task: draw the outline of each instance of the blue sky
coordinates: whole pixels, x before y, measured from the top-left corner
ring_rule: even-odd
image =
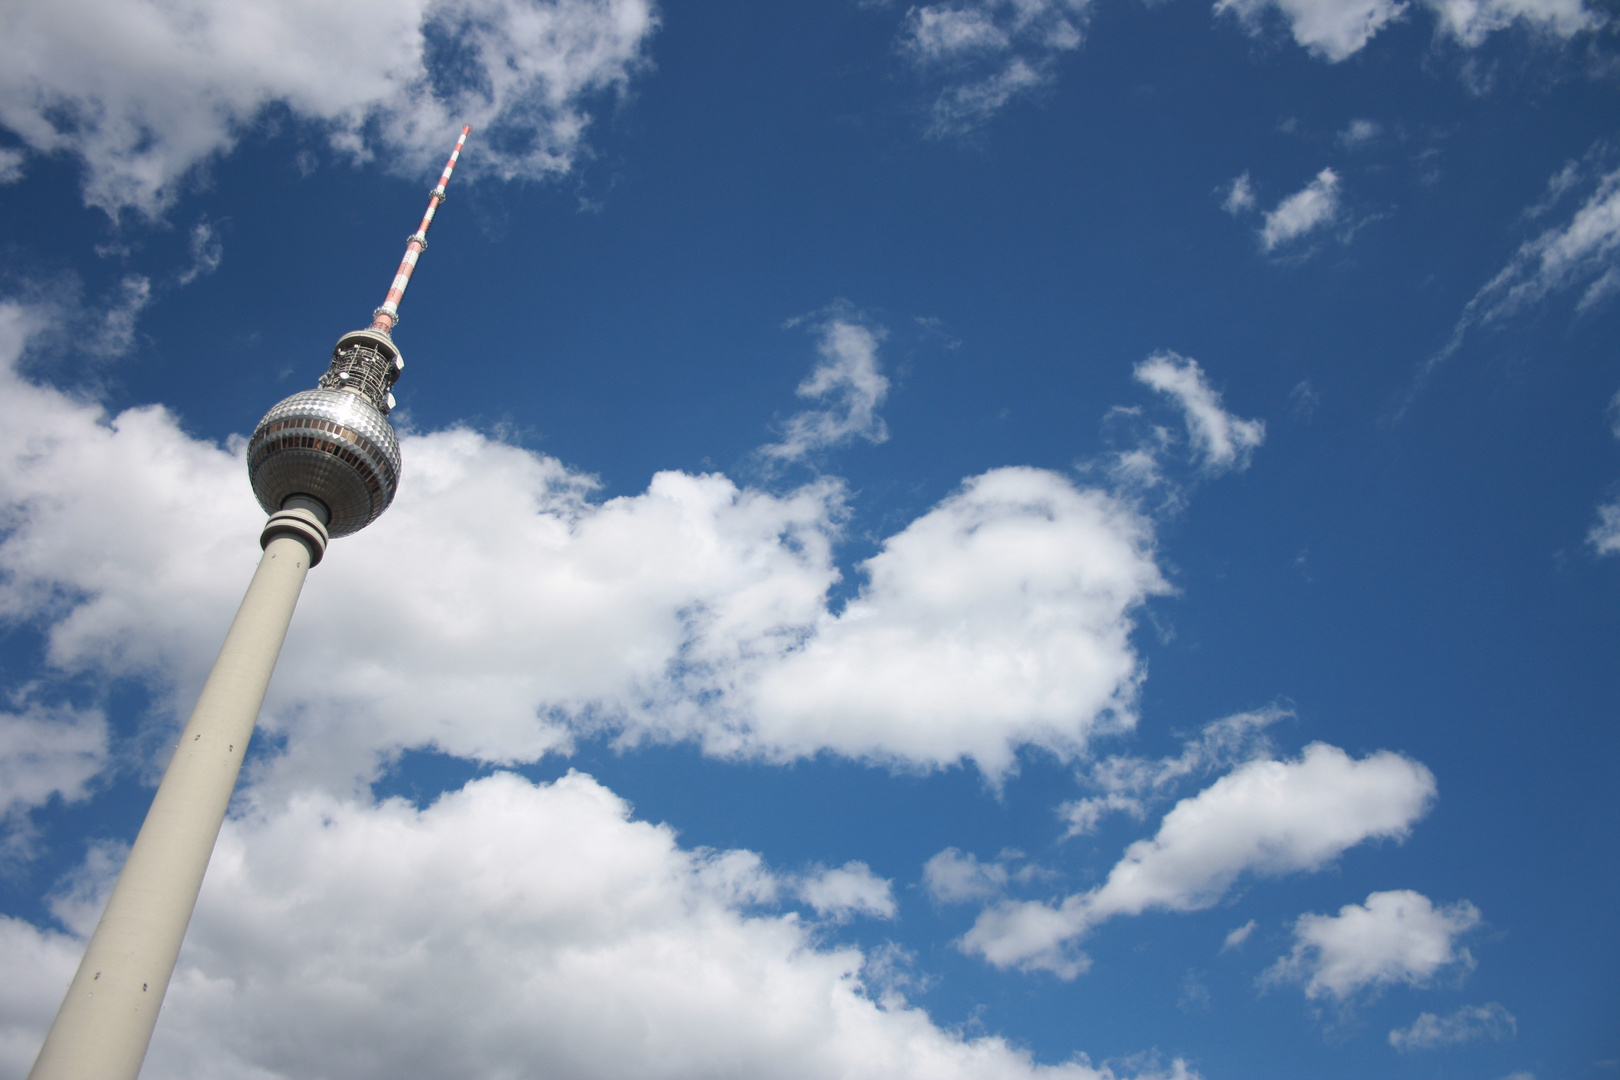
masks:
[[[396,332],[404,480],[395,506],[310,575],[143,1074],[149,1077],[793,1077],[1600,1080],[1620,1075],[1617,789],[1620,599],[1620,58],[1611,9],[1579,0],[1173,0],[962,0],[930,4],[477,0],[316,5],[78,0],[0,13],[0,898],[0,1073],[24,1076],[258,556],[242,439],[279,398],[314,384],[338,335],[368,323],[461,122],[474,128]]]

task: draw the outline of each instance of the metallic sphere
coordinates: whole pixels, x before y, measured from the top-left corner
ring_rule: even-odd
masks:
[[[404,363],[387,337],[373,331],[356,331],[339,340],[332,362],[317,389],[296,393],[274,406],[259,423],[249,443],[247,458],[252,489],[265,511],[274,515],[292,495],[317,498],[329,510],[328,532],[334,538],[355,533],[381,515],[394,499],[400,479],[401,461],[397,440],[385,413],[392,407],[391,387]]]

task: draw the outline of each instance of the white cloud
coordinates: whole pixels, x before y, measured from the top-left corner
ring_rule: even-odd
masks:
[[[1088,905],[1094,915],[1135,914],[1150,908],[1194,910],[1215,904],[1242,872],[1276,875],[1320,868],[1354,845],[1373,838],[1405,838],[1412,824],[1427,811],[1436,791],[1432,774],[1423,765],[1392,752],[1378,752],[1358,761],[1337,748],[1316,742],[1296,761],[1258,760],[1241,766],[1195,796],[1181,801],[1164,819],[1155,838],[1133,844]]]
[[[104,716],[99,711],[32,705],[19,712],[0,712],[0,830],[5,832],[0,849],[26,843],[29,831],[24,814],[56,796],[71,802],[87,795],[89,781],[103,769],[108,757],[108,731]]]
[[[1599,520],[1588,533],[1587,539],[1600,555],[1606,555],[1620,553],[1620,501],[1612,503],[1600,505],[1598,509]]]
[[[888,439],[887,427],[876,411],[888,394],[889,380],[881,373],[877,349],[885,334],[884,329],[863,324],[858,317],[840,305],[830,316],[816,324],[821,361],[795,391],[800,397],[830,402],[826,408],[798,413],[787,421],[782,442],[761,448],[765,456],[785,460],[799,460],[817,451],[838,446],[859,438],[878,444]]]
[[[1215,11],[1234,14],[1250,33],[1258,34],[1263,30],[1265,16],[1273,11],[1286,21],[1295,42],[1319,58],[1336,64],[1359,52],[1380,30],[1404,17],[1411,6],[1404,0],[1216,0]],[[1518,23],[1543,34],[1566,39],[1578,33],[1601,26],[1606,20],[1586,7],[1582,0],[1421,0],[1437,18],[1437,34],[1467,48],[1478,48],[1490,34]]]
[[[16,182],[23,178],[24,172],[23,166],[27,156],[23,150],[11,148],[0,148],[0,186]]]
[[[538,1060],[559,1080],[748,1076],[766,1079],[851,1078],[1111,1080],[1116,1074],[1078,1061],[1044,1066],[998,1037],[967,1038],[942,1028],[891,992],[877,1002],[864,981],[867,959],[858,948],[824,942],[814,924],[764,907],[780,886],[753,853],[682,849],[670,828],[633,820],[621,798],[577,772],[542,786],[505,773],[475,782],[420,811],[399,800],[375,804],[306,793],[274,813],[229,820],[220,837],[146,1063],[151,1075],[237,1080],[336,1075],[352,1078],[491,1078],[527,1074]],[[0,920],[0,964],[12,975],[0,995],[0,1070],[22,1076],[82,946],[71,938]],[[94,904],[62,905],[57,910],[79,935],[94,925]]]
[[[1343,1001],[1362,991],[1399,983],[1422,987],[1444,968],[1458,966],[1468,970],[1474,965],[1471,953],[1457,945],[1458,937],[1480,924],[1480,912],[1466,900],[1438,908],[1426,897],[1409,889],[1371,893],[1364,905],[1346,904],[1336,916],[1309,914],[1300,917],[1294,927],[1295,943],[1291,954],[1278,960],[1263,976],[1265,982],[1303,981],[1305,995],[1313,1000],[1328,997]]]
[[[1521,245],[1505,266],[1468,301],[1446,345],[1420,367],[1412,395],[1422,388],[1437,367],[1457,352],[1469,330],[1493,325],[1542,303],[1551,295],[1581,288],[1576,312],[1584,313],[1607,301],[1620,286],[1620,167],[1598,174],[1597,162],[1611,156],[1608,144],[1600,140],[1579,163],[1570,163],[1551,178],[1547,196],[1526,211],[1529,219],[1546,215],[1572,190],[1591,185],[1593,190],[1565,222],[1546,229]]]
[[[907,25],[901,47],[921,63],[936,63],[959,58],[965,54],[1006,50],[1011,46],[1010,34],[997,25],[989,4],[956,8],[937,6],[913,7],[907,14]]]
[[[0,1076],[21,1078],[27,1075],[83,951],[83,942],[56,931],[39,929],[20,919],[0,915],[0,960],[12,976],[0,981]]]
[[[1390,1045],[1403,1052],[1452,1045],[1486,1037],[1499,1041],[1516,1033],[1517,1027],[1516,1019],[1501,1003],[1491,1002],[1481,1006],[1464,1006],[1444,1018],[1432,1013],[1423,1013],[1407,1028],[1390,1030],[1388,1037]]]
[[[1095,833],[1104,818],[1115,814],[1124,813],[1141,820],[1147,808],[1143,801],[1137,797],[1113,793],[1100,796],[1094,796],[1063,802],[1057,809],[1058,816],[1067,824],[1064,839]]]
[[[1245,171],[1233,180],[1226,188],[1226,194],[1222,203],[1222,209],[1229,214],[1237,216],[1252,209],[1256,204],[1256,198],[1249,172]]]
[[[377,526],[335,545],[306,588],[260,723],[285,739],[285,752],[264,764],[281,788],[320,783],[347,792],[403,747],[427,747],[492,762],[532,761],[582,735],[697,742],[713,754],[781,761],[824,752],[926,769],[970,758],[994,778],[1013,768],[1019,746],[1036,746],[1072,758],[1096,731],[1129,727],[1141,668],[1130,642],[1135,608],[1166,587],[1154,561],[1152,525],[1121,499],[1041,469],[1005,468],[978,476],[891,538],[861,568],[868,583],[836,614],[829,607],[843,488],[826,478],[780,493],[740,487],[722,475],[657,474],[644,493],[592,502],[592,481],[557,461],[462,429],[404,436],[405,480],[396,504]],[[9,363],[0,374],[0,510],[11,525],[0,542],[0,616],[40,620],[54,671],[147,679],[181,709],[190,705],[251,574],[261,514],[246,486],[239,442],[228,450],[190,438],[162,408],[136,408],[117,415],[17,377]],[[0,351],[14,361],[43,319],[16,305],[0,305]],[[187,543],[173,543],[175,520],[186,521]]]
[[[206,221],[199,221],[193,228],[190,235],[190,252],[193,264],[179,274],[178,283],[185,286],[200,277],[212,274],[219,266],[223,257],[223,245],[212,225]]]
[[[798,896],[813,908],[818,915],[844,921],[859,915],[888,919],[894,918],[897,912],[890,881],[876,876],[864,862],[852,861],[839,868],[821,868],[799,881],[796,888]]]
[[[929,133],[937,137],[965,134],[988,121],[1014,98],[1041,89],[1054,81],[1056,58],[1081,46],[1091,0],[958,0],[952,3],[921,5],[908,9],[899,49],[923,76],[942,83],[932,109]]]
[[[1332,168],[1324,168],[1306,187],[1282,200],[1276,207],[1266,213],[1260,235],[1263,248],[1269,252],[1333,223],[1338,219],[1340,204],[1340,179]]]
[[[77,342],[78,346],[91,354],[105,358],[115,358],[127,354],[133,346],[139,317],[152,299],[151,281],[143,275],[128,275],[120,282],[118,299],[92,314],[91,332]]]
[[[1252,919],[1229,932],[1224,938],[1221,953],[1241,948],[1257,927],[1257,921]]]
[[[1014,748],[1039,746],[1065,759],[1082,753],[1093,732],[1131,725],[1139,668],[1129,640],[1134,608],[1166,587],[1151,556],[1152,529],[1131,507],[1105,492],[1077,487],[1060,474],[1030,468],[1001,468],[966,481],[960,490],[885,542],[879,553],[861,565],[869,583],[837,615],[821,614],[803,643],[756,669],[737,691],[750,722],[733,732],[711,726],[703,736],[712,747],[782,757],[809,755],[821,747],[850,756],[938,765],[966,756],[993,778],[1014,768]]]
[[[1006,886],[1009,876],[1007,869],[1000,862],[982,863],[971,853],[965,854],[955,847],[949,847],[931,857],[924,865],[923,884],[932,899],[938,903],[959,903],[985,899],[999,894]]]
[[[1408,5],[1398,0],[1215,0],[1215,13],[1230,13],[1237,17],[1251,33],[1260,33],[1264,16],[1274,10],[1288,22],[1294,41],[1316,56],[1331,62],[1339,62],[1359,51],[1378,31],[1404,14]]]
[[[1380,124],[1364,118],[1356,118],[1338,135],[1336,140],[1347,149],[1355,149],[1363,147],[1377,140],[1383,132]]]
[[[1587,539],[1600,555],[1620,553],[1620,500],[1598,506],[1598,521],[1588,533]],[[1611,418],[1611,432],[1620,440],[1620,391],[1610,402],[1608,410]]]
[[[1068,978],[1084,969],[1086,961],[1072,950],[1072,943],[1106,919],[1150,910],[1191,911],[1215,905],[1244,873],[1272,876],[1319,869],[1353,846],[1371,839],[1403,839],[1435,798],[1435,782],[1428,768],[1408,758],[1384,750],[1357,761],[1338,748],[1315,742],[1296,761],[1258,760],[1242,765],[1196,795],[1182,800],[1164,817],[1155,838],[1133,842],[1101,886],[1053,904],[1009,900],[986,909],[962,941],[962,947],[1000,967],[1049,970]]]
[[[1588,308],[1606,295],[1610,276],[1620,264],[1620,168],[1599,177],[1593,191],[1566,223],[1549,229],[1523,244],[1506,266],[1467,304],[1462,323],[1488,324],[1542,301],[1550,294],[1585,285],[1581,303]]]
[[[1585,6],[1582,0],[1423,0],[1439,20],[1439,32],[1464,47],[1475,48],[1483,43],[1488,35],[1517,23],[1544,34],[1565,38],[1602,25],[1605,20]]]
[[[1234,715],[1208,724],[1196,736],[1186,741],[1179,755],[1153,760],[1126,755],[1113,755],[1086,767],[1081,776],[1083,783],[1102,790],[1104,794],[1060,804],[1057,815],[1070,824],[1065,838],[1092,833],[1105,815],[1123,812],[1142,820],[1150,803],[1164,799],[1178,782],[1191,776],[1228,768],[1237,763],[1273,754],[1266,728],[1293,715],[1284,709],[1272,707]]]
[[[327,134],[335,148],[359,158],[381,152],[415,175],[439,164],[463,121],[480,133],[468,146],[467,168],[506,178],[545,176],[571,167],[591,118],[583,101],[598,90],[622,88],[637,67],[656,20],[650,0],[373,0],[341,4],[268,0],[62,0],[51,3],[10,4],[0,11],[0,120],[37,153],[68,152],[85,162],[85,201],[114,214],[130,206],[150,216],[170,205],[189,172],[230,148],[266,108],[277,103]]]
[[[1223,409],[1219,394],[1209,384],[1202,369],[1195,360],[1166,351],[1155,354],[1136,366],[1134,373],[1137,380],[1174,399],[1182,410],[1189,437],[1196,455],[1207,470],[1246,469],[1253,450],[1264,441],[1265,426],[1263,421],[1242,419]]]

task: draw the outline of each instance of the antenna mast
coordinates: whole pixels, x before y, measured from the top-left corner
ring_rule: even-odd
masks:
[[[374,319],[370,329],[389,335],[399,321],[398,308],[420,255],[427,247],[427,234],[437,209],[446,198],[446,189],[470,129],[468,125],[463,128],[443,170],[437,186],[430,191],[430,201],[417,231],[409,237],[405,254],[383,304],[373,312]]]

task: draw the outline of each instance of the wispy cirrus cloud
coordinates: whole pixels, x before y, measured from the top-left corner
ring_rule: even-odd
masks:
[[[1599,140],[1579,161],[1571,162],[1549,179],[1545,196],[1526,210],[1525,219],[1536,220],[1551,215],[1574,192],[1586,190],[1586,196],[1562,219],[1521,244],[1512,257],[1465,305],[1445,346],[1421,364],[1403,410],[1423,388],[1439,366],[1456,354],[1472,331],[1495,327],[1539,307],[1555,295],[1579,292],[1574,311],[1579,316],[1600,307],[1620,292],[1620,167],[1613,166],[1614,150],[1607,140]]]
[[[1089,14],[1090,0],[958,0],[948,3],[918,5],[907,10],[898,48],[920,77],[937,88],[927,130],[934,137],[963,135],[981,126],[1013,100],[1040,90],[1054,81],[1057,57],[1080,48]]]
[[[831,309],[808,320],[818,339],[817,348],[821,360],[795,391],[799,397],[824,403],[821,407],[798,412],[784,423],[782,441],[760,448],[764,456],[781,461],[801,461],[810,455],[860,439],[879,444],[888,438],[887,426],[877,411],[887,397],[890,382],[882,372],[877,351],[887,332],[864,318],[848,304],[835,304]]]
[[[1296,44],[1329,63],[1339,63],[1360,52],[1379,31],[1408,17],[1414,5],[1404,0],[1216,0],[1215,13],[1233,15],[1250,34],[1264,33],[1268,16],[1281,18]],[[1600,26],[1606,20],[1579,0],[1422,0],[1421,5],[1436,18],[1436,37],[1464,48],[1477,48],[1492,34],[1519,24],[1538,34],[1565,39]]]
[[[1222,210],[1240,219],[1259,210],[1262,219],[1256,232],[1261,248],[1267,254],[1285,251],[1299,241],[1341,222],[1344,217],[1342,179],[1332,167],[1325,167],[1301,189],[1282,198],[1269,210],[1260,210],[1259,196],[1250,173],[1246,171],[1219,189]]]
[[[1247,468],[1254,450],[1265,440],[1264,421],[1240,418],[1224,408],[1220,394],[1210,384],[1202,368],[1195,360],[1170,351],[1156,353],[1136,366],[1134,374],[1138,381],[1171,398],[1181,409],[1194,455],[1204,469],[1214,472]]]
[[[1424,1012],[1407,1027],[1390,1030],[1388,1037],[1390,1045],[1403,1052],[1435,1048],[1487,1038],[1499,1041],[1517,1033],[1517,1019],[1497,1001],[1477,1006],[1463,1006],[1447,1016]]]
[[[1598,520],[1589,532],[1587,539],[1599,555],[1620,554],[1620,499],[1598,506]],[[1610,401],[1608,409],[1611,420],[1611,430],[1616,438],[1620,440],[1620,391]]]
[[[1256,758],[1273,756],[1273,747],[1267,735],[1268,727],[1292,716],[1288,711],[1274,707],[1230,716],[1206,725],[1198,735],[1186,741],[1179,755],[1154,760],[1127,755],[1113,755],[1090,764],[1080,772],[1081,783],[1103,794],[1061,803],[1056,813],[1069,824],[1066,837],[1090,834],[1104,817],[1121,812],[1142,820],[1150,806],[1167,800],[1178,783],[1192,776],[1207,775]]]

